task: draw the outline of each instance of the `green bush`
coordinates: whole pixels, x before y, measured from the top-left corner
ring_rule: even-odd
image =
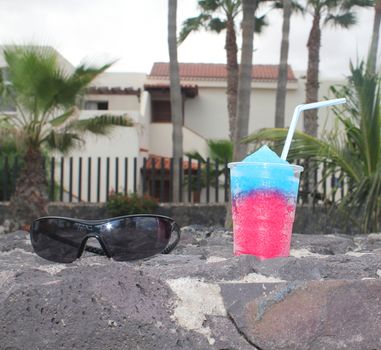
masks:
[[[148,214],[154,212],[158,205],[158,201],[154,198],[146,195],[141,197],[134,193],[127,195],[122,194],[118,193],[113,193],[109,195],[109,197],[106,206],[108,214],[112,216],[117,216],[137,214]]]

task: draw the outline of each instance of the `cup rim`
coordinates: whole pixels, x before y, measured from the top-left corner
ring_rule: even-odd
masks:
[[[299,165],[291,164],[274,163],[266,162],[230,162],[229,164],[228,162],[228,167],[231,168],[237,165],[242,166],[249,166],[251,165],[260,166],[264,168],[274,167],[278,167],[282,168],[291,167],[296,171],[301,172],[304,170],[304,167]]]

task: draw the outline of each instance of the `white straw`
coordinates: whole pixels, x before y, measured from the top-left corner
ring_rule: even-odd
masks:
[[[281,159],[286,160],[289,150],[292,139],[296,128],[299,117],[302,111],[312,109],[330,106],[340,104],[346,103],[346,98],[341,98],[339,99],[335,99],[318,102],[307,104],[303,104],[296,106],[291,122],[288,132],[283,150],[281,155]]]

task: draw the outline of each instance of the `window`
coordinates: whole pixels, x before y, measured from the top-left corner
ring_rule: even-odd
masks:
[[[156,100],[152,101],[152,122],[171,122],[171,108],[170,101],[168,100]]]
[[[87,100],[89,101],[85,101],[85,104],[84,109],[87,110],[108,110],[108,101],[95,101]]]

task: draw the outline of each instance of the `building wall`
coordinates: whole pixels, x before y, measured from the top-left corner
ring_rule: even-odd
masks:
[[[108,101],[108,106],[110,111],[115,110],[134,110],[138,111],[140,108],[140,102],[138,96],[132,95],[108,95],[96,94],[92,95],[88,94],[85,98],[86,101]],[[102,112],[107,113],[107,111],[100,111]]]
[[[146,77],[144,73],[111,72],[111,73],[106,72],[98,76],[91,84],[91,86],[101,88],[101,87],[118,88],[127,88],[140,89],[141,95],[143,91],[143,87]],[[141,96],[139,97],[135,95],[108,95],[95,94],[91,95],[86,95],[85,100],[100,101],[109,101],[109,110],[132,110],[139,111],[141,103]]]
[[[52,154],[56,158],[55,171],[55,183],[60,184],[62,163],[60,158],[64,156],[63,170],[64,172],[64,197],[67,201],[69,195],[70,187],[72,188],[73,201],[77,201],[79,196],[79,185],[81,182],[81,194],[82,200],[87,200],[87,191],[89,181],[91,186],[91,195],[90,202],[94,202],[98,200],[97,188],[99,181],[100,185],[99,201],[104,202],[108,193],[112,191],[124,191],[125,172],[124,163],[127,157],[129,161],[127,172],[127,184],[128,192],[132,191],[134,186],[133,159],[139,157],[139,133],[137,127],[123,127],[117,126],[106,136],[88,133],[83,136],[84,143],[70,152],[64,155],[57,153]],[[139,114],[135,111],[122,111],[118,110],[111,113],[117,115],[127,114],[130,118],[136,122],[139,120]],[[99,114],[100,111],[81,111],[80,119],[87,119]],[[107,158],[109,163],[110,169],[109,186],[106,185],[106,174]],[[72,158],[72,182],[70,186],[70,158]],[[100,177],[98,177],[98,158],[100,161]],[[118,171],[116,171],[116,159],[118,159],[119,165]],[[91,159],[91,167],[88,166],[89,158]],[[82,159],[82,167],[80,171],[80,159]],[[115,180],[118,173],[118,181]],[[87,180],[91,177],[91,181]]]
[[[263,82],[260,86],[254,86],[251,97],[251,107],[249,129],[249,134],[257,131],[262,128],[268,128],[275,127],[276,94],[277,82],[272,82],[265,86]],[[287,85],[287,89],[285,111],[285,127],[289,127],[295,107],[299,104],[304,103],[304,93],[301,93],[299,84],[299,80],[295,82],[289,82]],[[302,130],[303,123],[301,118],[297,125],[297,129]]]
[[[227,102],[226,87],[225,83],[218,83],[210,84],[203,82],[192,81],[193,84],[198,84],[199,88],[199,93],[197,97],[193,99],[187,99],[185,105],[185,125],[207,139],[227,139],[229,134],[228,123]],[[276,82],[255,82],[253,86],[251,97],[251,107],[248,133],[251,133],[262,128],[269,127],[274,127],[275,123],[276,89]],[[296,106],[305,102],[305,79],[299,78],[296,82],[292,82],[288,84],[285,113],[285,127],[289,126]],[[331,108],[318,109],[319,125],[319,133],[329,130],[335,122]],[[319,94],[319,100],[323,100],[326,98],[335,98],[329,91],[330,85],[343,83],[343,81],[327,80],[322,80],[320,85]],[[297,130],[303,130],[303,115],[301,115],[297,126]],[[182,82],[185,84],[191,83],[189,82]]]
[[[228,125],[226,99],[226,95],[223,87],[203,87],[199,86],[199,94],[193,99],[187,99],[185,103],[185,112],[184,110],[185,117],[184,124],[189,128],[207,139],[219,139],[228,138]]]
[[[97,77],[92,83],[91,86],[102,87],[116,87],[127,88],[131,87],[136,89],[139,88],[143,88],[144,83],[146,79],[146,73],[120,72],[105,72]]]
[[[172,132],[173,128],[171,123],[151,123],[149,127],[150,142],[149,145],[150,153],[156,155],[167,157],[172,157]],[[202,156],[206,156],[207,152],[206,140],[201,136],[196,133],[192,130],[186,127],[183,127],[183,149],[184,153],[189,152],[199,152]]]
[[[321,136],[331,129],[337,123],[337,119],[336,119],[331,107],[327,108],[319,109],[319,121],[318,119],[319,127],[319,133]],[[319,100],[329,99],[333,99],[336,97],[329,90],[332,85],[344,85],[346,81],[342,80],[322,79],[320,83],[319,96]]]

